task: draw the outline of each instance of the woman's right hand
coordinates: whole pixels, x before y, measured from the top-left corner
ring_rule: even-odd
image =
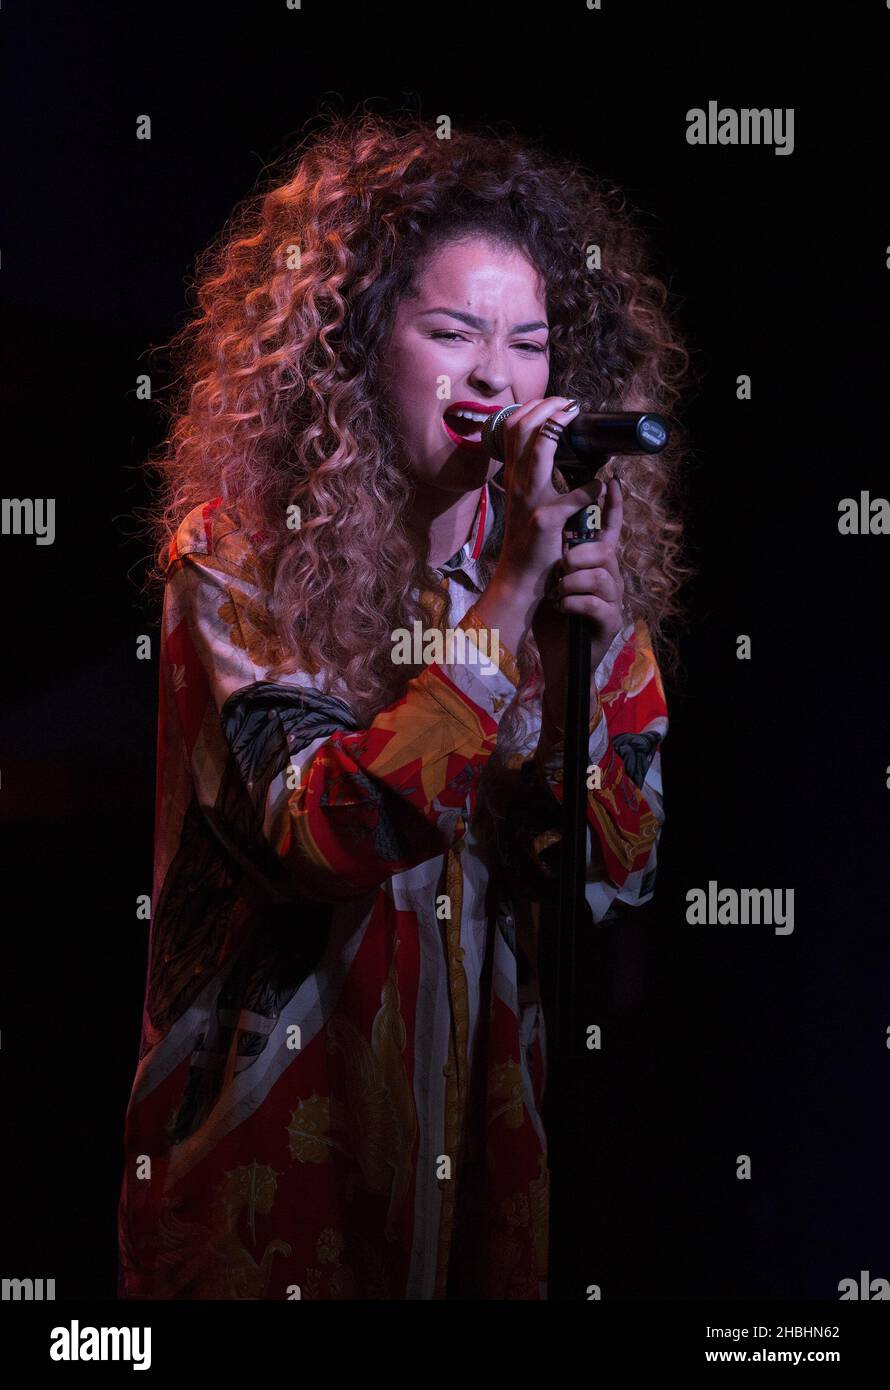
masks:
[[[492,580],[497,586],[516,591],[535,604],[543,597],[553,567],[562,557],[563,529],[574,514],[597,500],[599,486],[596,477],[567,493],[558,493],[551,482],[557,441],[539,433],[542,426],[550,418],[557,429],[568,424],[577,413],[577,403],[567,409],[568,398],[555,396],[526,402],[503,422],[505,464],[503,481],[506,497],[505,526],[500,555]]]

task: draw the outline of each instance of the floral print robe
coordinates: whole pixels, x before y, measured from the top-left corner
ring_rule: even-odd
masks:
[[[170,550],[161,634],[155,852],[148,972],[138,1064],[127,1113],[119,1217],[120,1297],[141,1299],[546,1299],[548,1175],[541,1108],[546,1072],[546,1039],[535,969],[535,885],[552,879],[544,851],[558,841],[561,766],[537,754],[541,699],[522,704],[525,752],[514,760],[513,856],[505,874],[490,874],[473,826],[477,789],[505,712],[518,693],[507,661],[493,671],[467,659],[430,663],[366,729],[358,728],[347,699],[322,692],[320,678],[299,671],[273,683],[264,675],[278,653],[253,550],[221,498],[187,515]],[[663,812],[659,745],[668,728],[664,690],[643,621],[620,631],[597,672],[588,751],[602,770],[602,786],[588,793],[587,901],[598,924],[616,900],[632,905],[651,899]],[[472,623],[482,548],[503,533],[504,495],[493,481],[483,489],[470,541],[440,571],[448,584],[451,627]]]

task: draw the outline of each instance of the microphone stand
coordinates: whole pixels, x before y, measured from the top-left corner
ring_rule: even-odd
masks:
[[[547,1075],[542,1114],[546,1134],[549,1183],[548,1299],[586,1300],[588,1283],[599,1283],[595,1252],[593,1262],[576,1272],[579,1241],[583,1249],[585,1226],[579,1219],[580,1163],[590,1160],[589,1127],[591,1081],[586,1028],[596,1020],[598,1010],[594,1000],[594,918],[586,896],[588,825],[587,772],[589,760],[592,619],[570,613],[568,627],[567,691],[564,726],[562,825],[558,907],[555,922],[551,905],[541,903],[540,953],[547,1061]],[[558,445],[554,459],[572,489],[592,478],[615,453],[660,451],[667,439],[666,426],[659,441],[647,440],[645,426],[639,430],[640,443],[621,448],[618,432],[629,417],[614,416],[616,447],[608,451],[575,433],[570,447],[564,437]],[[563,533],[570,548],[596,538],[597,528],[591,524],[589,505],[572,515]],[[612,422],[601,419],[599,427],[607,429]]]
[[[585,892],[588,830],[586,785],[589,749],[591,650],[594,633],[593,620],[573,613],[568,617],[567,691],[564,724],[562,828],[559,893],[559,929],[554,939],[555,994],[548,1035],[553,1033],[553,1055],[558,1059],[573,1059],[585,1055],[584,1036],[579,1032],[578,993],[573,986],[577,978],[578,942],[580,932],[594,924]],[[584,507],[573,515],[563,532],[569,548],[595,540],[598,528],[591,524],[590,507]],[[572,488],[599,471],[609,456],[597,452],[583,469],[562,462],[561,468]]]
[[[589,1113],[589,1077],[584,1063],[587,1053],[582,1004],[590,999],[590,978],[579,966],[579,956],[589,961],[594,923],[585,892],[588,830],[586,785],[589,745],[592,619],[570,613],[568,624],[567,689],[565,710],[558,911],[543,903],[541,908],[542,986],[548,1071],[541,1114],[546,1132],[549,1179],[548,1300],[583,1298],[588,1279],[597,1282],[595,1264],[579,1282],[572,1278],[579,1236],[577,1166],[586,1156],[586,1120]],[[588,506],[572,515],[563,533],[570,548],[596,538]],[[609,456],[597,451],[582,467],[558,460],[569,487],[575,487],[599,471]],[[596,1016],[588,1005],[588,1023]],[[581,952],[582,932],[587,950]]]
[[[597,1282],[598,1269],[593,1265],[574,1273],[579,1237],[576,1203],[572,1187],[584,1149],[585,1132],[577,1127],[588,1118],[590,1085],[586,1025],[596,1018],[597,1010],[590,984],[594,979],[594,920],[586,895],[588,825],[587,776],[589,745],[592,621],[580,615],[569,614],[558,911],[554,922],[552,905],[546,900],[540,902],[538,945],[547,1073],[541,1114],[546,1136],[549,1185],[548,1299],[587,1299],[587,1279]],[[612,456],[659,452],[669,439],[666,419],[651,412],[585,412],[563,429],[553,457],[572,489],[590,480]],[[495,457],[503,459],[503,422],[520,405],[509,405],[490,417],[481,435]],[[595,538],[588,504],[572,516],[563,533],[571,548]],[[565,1248],[556,1249],[556,1237],[564,1241]]]

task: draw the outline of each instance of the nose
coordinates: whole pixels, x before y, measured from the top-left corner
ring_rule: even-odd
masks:
[[[468,384],[481,395],[499,396],[509,389],[511,381],[510,375],[499,353],[493,350],[481,356],[468,377]]]

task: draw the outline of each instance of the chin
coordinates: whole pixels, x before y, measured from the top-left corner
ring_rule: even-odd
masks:
[[[475,486],[481,486],[500,465],[489,456],[483,453],[475,453],[458,449],[450,456],[446,469],[447,473],[456,478],[466,478],[476,480]]]
[[[461,494],[481,488],[488,481],[503,467],[501,463],[485,454],[456,448],[444,454],[437,472],[428,472],[420,476],[413,474],[423,486],[448,493]]]

